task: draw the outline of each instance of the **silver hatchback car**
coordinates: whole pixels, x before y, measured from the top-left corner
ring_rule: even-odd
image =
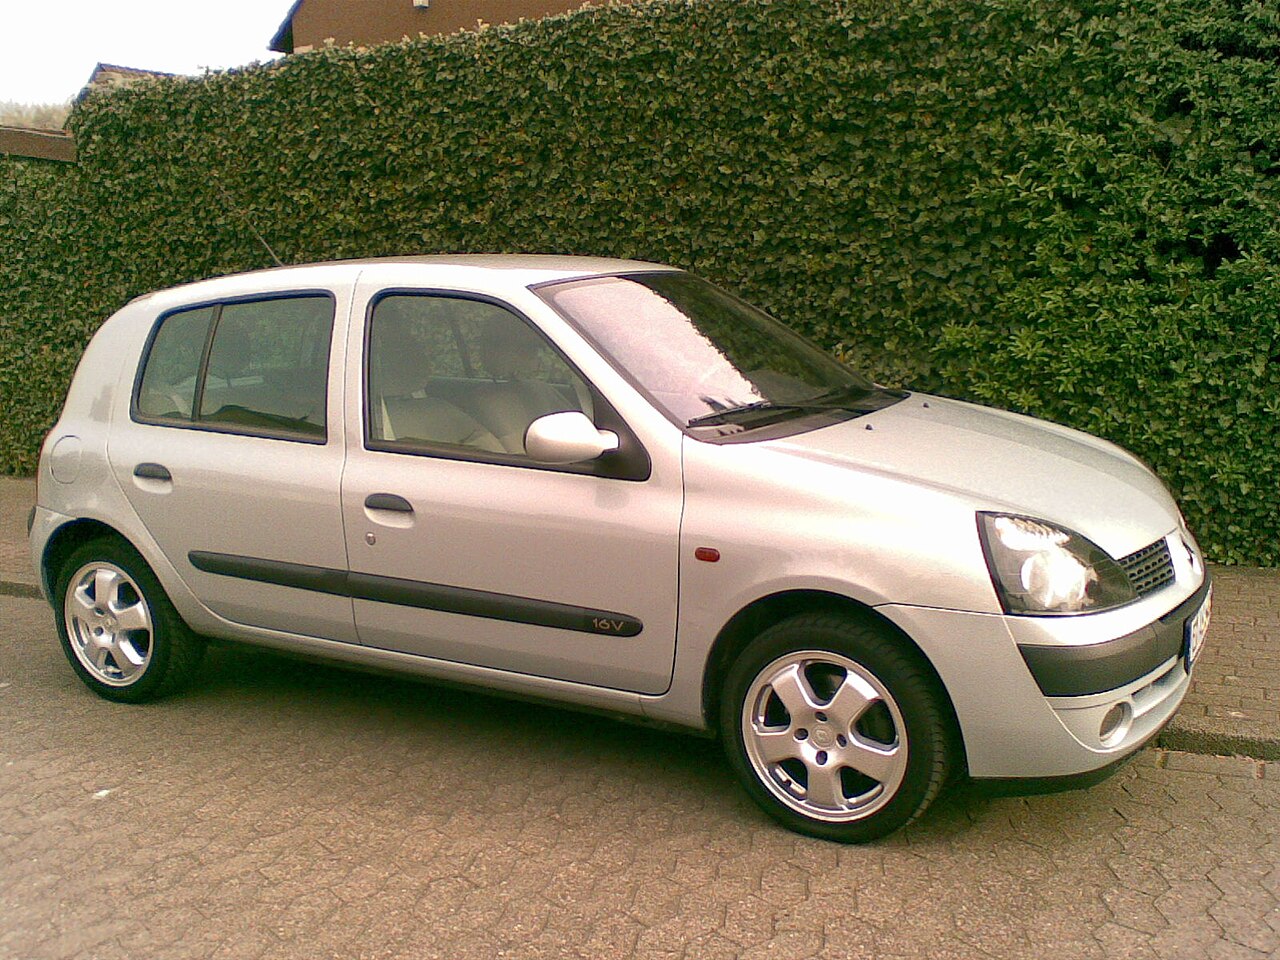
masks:
[[[719,735],[746,792],[788,828],[841,842],[876,839],[919,816],[950,777],[1081,782],[1107,772],[1157,733],[1181,703],[1209,619],[1210,589],[1201,555],[1170,494],[1142,463],[1113,445],[1055,424],[870,383],[742,301],[680,270],[648,263],[581,258],[482,256],[312,264],[210,280],[138,298],[106,321],[88,346],[41,459],[31,551],[72,668],[94,692],[113,700],[136,702],[169,692],[193,675],[207,638],[221,638],[561,702]]]

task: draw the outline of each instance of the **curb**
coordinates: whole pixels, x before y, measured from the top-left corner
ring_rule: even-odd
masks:
[[[4,580],[0,580],[0,595],[34,599],[43,599],[39,588],[34,584],[23,582]]]
[[[1178,718],[1175,713],[1174,721],[1153,741],[1155,746],[1164,749],[1203,755],[1228,756],[1238,756],[1261,761],[1280,761],[1280,740],[1259,736],[1227,733],[1184,726],[1178,723]]]

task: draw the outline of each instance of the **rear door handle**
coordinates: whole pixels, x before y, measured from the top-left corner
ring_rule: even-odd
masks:
[[[172,477],[170,471],[164,466],[157,463],[145,462],[137,465],[133,472],[134,476],[138,478],[172,482]]]
[[[404,498],[397,495],[385,493],[376,493],[368,496],[364,502],[365,508],[373,510],[379,510],[410,514],[414,512],[410,503]]]

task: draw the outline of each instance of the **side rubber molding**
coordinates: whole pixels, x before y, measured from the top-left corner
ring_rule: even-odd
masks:
[[[628,615],[548,601],[464,588],[271,560],[192,550],[187,557],[195,568],[209,573],[340,596],[449,613],[619,637],[634,637],[642,632],[643,622]]]
[[[1153,623],[1125,636],[1104,643],[1075,646],[1019,645],[1019,651],[1043,693],[1051,697],[1091,695],[1118,688],[1152,671],[1162,663],[1182,653],[1187,622],[1199,609],[1209,591],[1210,583],[1207,575],[1199,590],[1180,605]]]

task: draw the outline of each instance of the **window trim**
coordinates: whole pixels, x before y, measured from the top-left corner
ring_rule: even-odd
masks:
[[[363,449],[370,452],[387,453],[581,475],[637,482],[648,481],[652,472],[652,463],[645,447],[614,407],[550,337],[520,309],[498,297],[476,292],[433,287],[394,286],[381,289],[371,296],[365,311],[362,339],[360,406],[361,432]],[[524,455],[482,451],[472,447],[416,441],[380,440],[373,438],[371,416],[371,342],[375,309],[382,301],[393,296],[462,300],[488,304],[505,310],[527,326],[586,386],[591,394],[597,428],[614,431],[619,436],[619,449],[592,461],[570,464],[543,464]]]
[[[337,328],[337,296],[332,290],[318,288],[250,294],[198,301],[174,307],[159,314],[153,322],[136,369],[130,400],[130,420],[139,424],[189,430],[207,433],[219,433],[324,446],[330,441],[329,416],[329,383],[332,372],[333,341]],[[326,298],[330,305],[329,336],[326,351],[324,390],[325,422],[321,436],[284,429],[199,420],[199,414],[213,341],[225,306],[297,299],[315,299]],[[143,380],[155,341],[162,326],[173,315],[203,309],[215,311],[210,319],[197,370],[191,420],[152,416],[142,413],[139,404]]]

